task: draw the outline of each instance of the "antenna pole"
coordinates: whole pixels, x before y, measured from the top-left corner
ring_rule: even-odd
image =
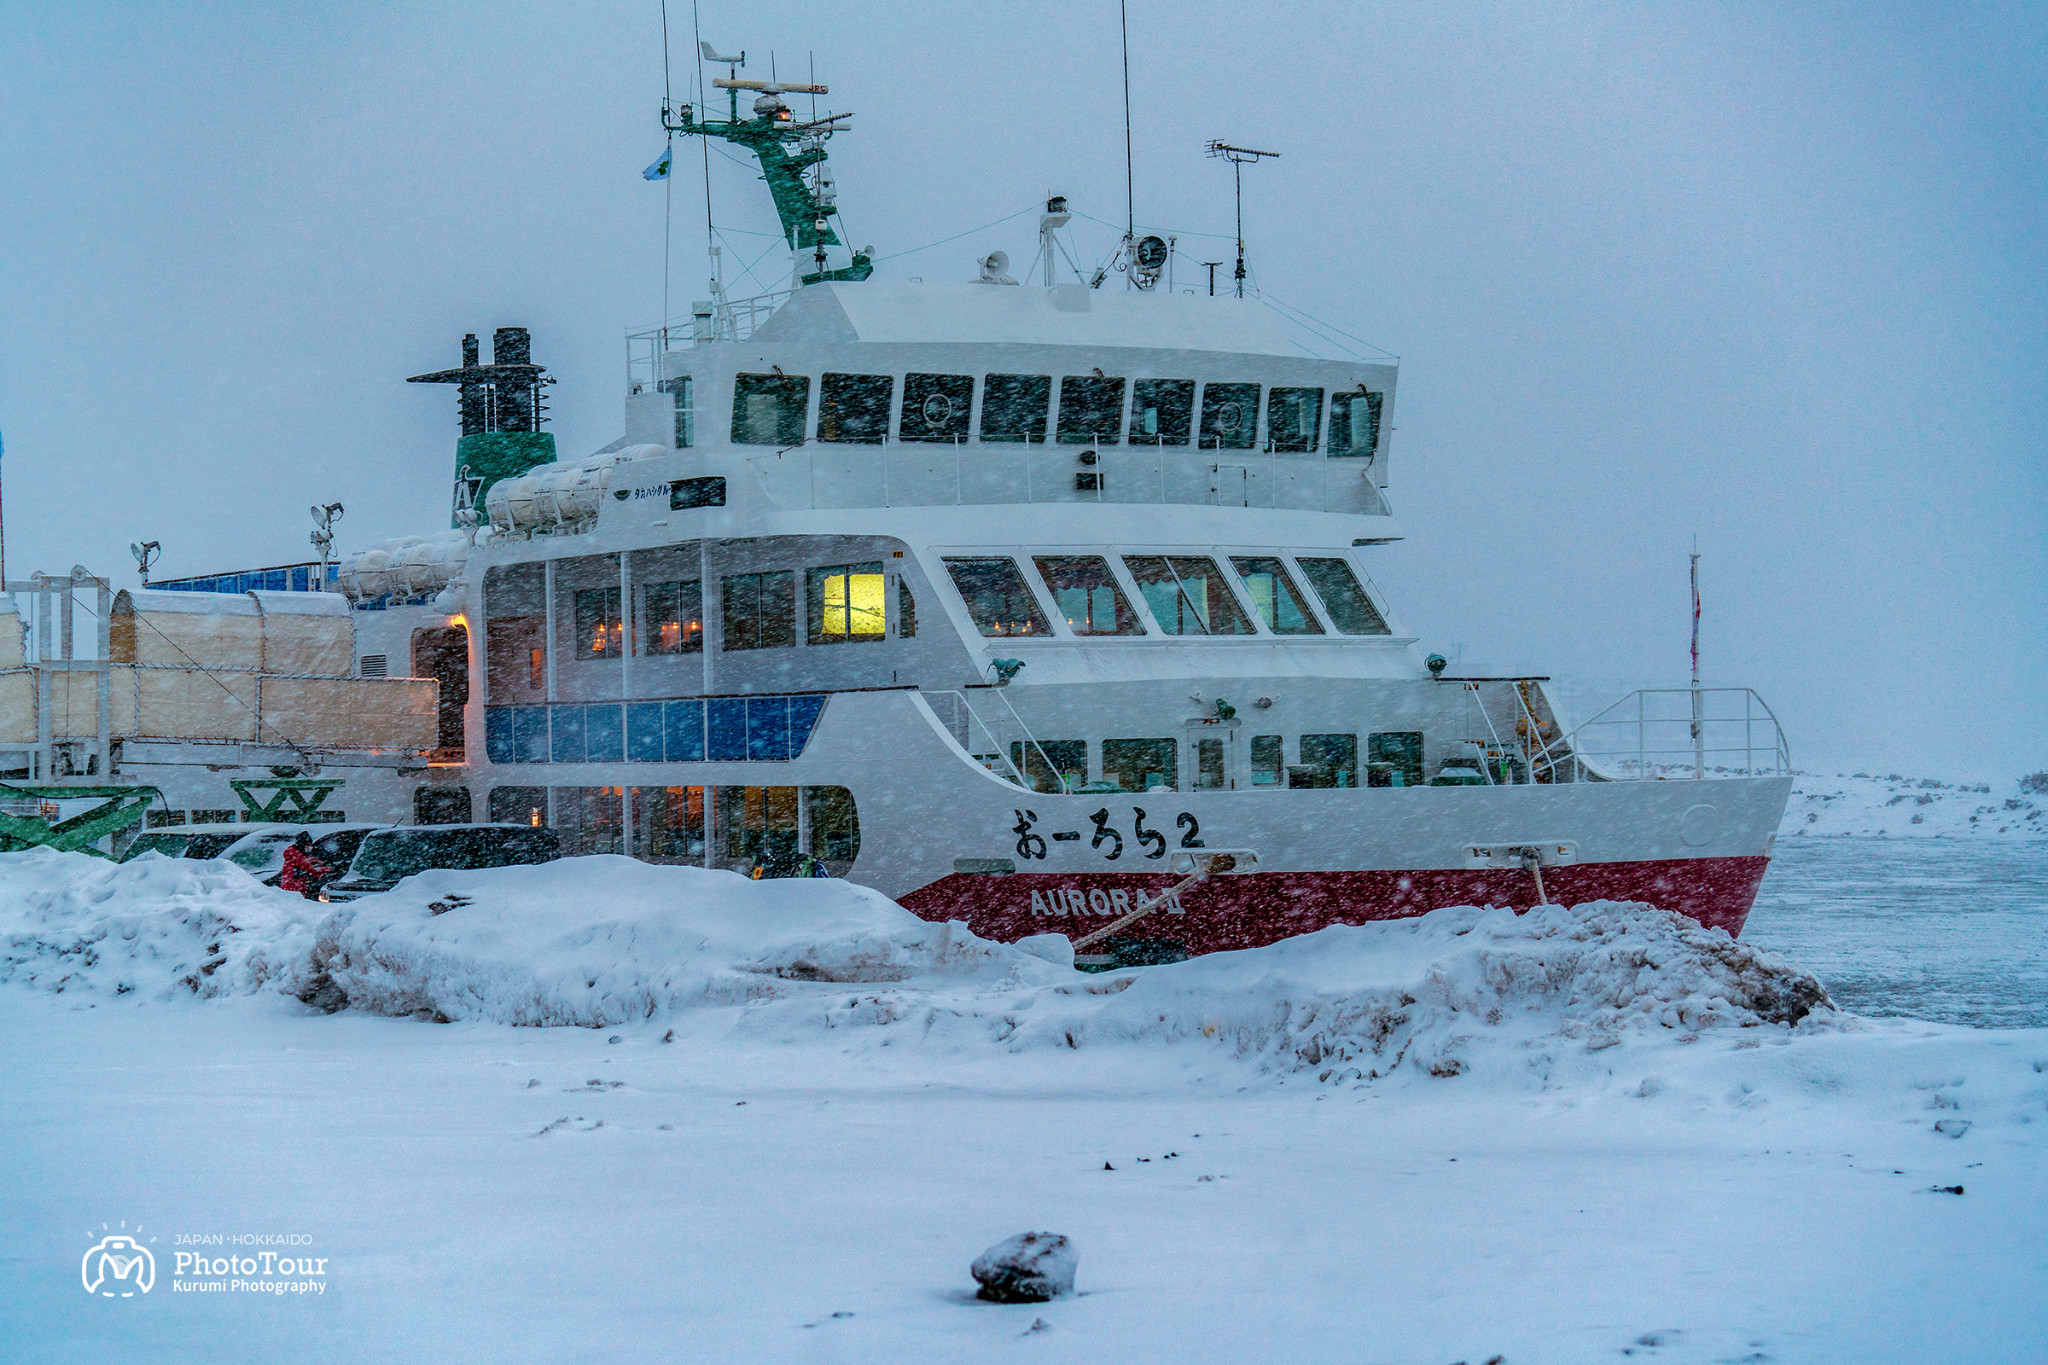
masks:
[[[1691,734],[1695,755],[1695,779],[1702,779],[1704,774],[1703,723],[1702,693],[1700,687],[1699,648],[1699,632],[1701,609],[1698,566],[1699,562],[1698,538],[1695,534],[1693,551],[1690,556],[1690,572],[1692,607],[1691,640],[1691,695],[1692,707]]]
[[[1134,239],[1134,181],[1128,33],[1127,0],[1120,0],[1120,17],[1122,36],[1123,86],[1124,118],[1126,129],[1127,228],[1125,239],[1126,245]]]
[[[1242,212],[1241,166],[1265,158],[1277,158],[1281,153],[1238,147],[1219,141],[1212,141],[1207,148],[1209,156],[1225,158],[1232,164],[1235,184],[1237,234],[1236,240],[1235,293],[1238,298],[1244,297],[1246,274]]]

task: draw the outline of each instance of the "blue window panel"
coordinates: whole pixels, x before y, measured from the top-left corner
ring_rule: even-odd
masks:
[[[548,710],[542,706],[513,708],[513,762],[545,763],[550,760]]]
[[[622,709],[619,704],[602,704],[585,707],[585,760],[589,762],[617,762],[623,759],[623,736]]]
[[[554,763],[579,763],[585,760],[584,712],[581,706],[560,706],[551,708],[552,735],[551,756]]]
[[[821,696],[796,696],[789,698],[789,753],[791,758],[800,757],[806,747],[812,730],[824,706],[825,698]]]
[[[509,763],[515,761],[513,714],[510,708],[495,707],[486,709],[486,750],[489,761],[496,763]]]
[[[748,757],[747,729],[747,700],[742,698],[722,698],[708,701],[708,757],[715,761],[742,761]]]
[[[302,592],[307,591],[309,587],[309,576],[307,566],[297,566],[291,570],[291,577],[290,590]]]
[[[747,759],[755,761],[786,761],[789,755],[789,699],[785,697],[750,698],[747,703]]]
[[[663,708],[660,702],[632,703],[626,707],[627,728],[626,756],[629,761],[660,762],[663,755]]]
[[[705,756],[704,705],[700,699],[667,702],[664,708],[665,750],[666,760],[670,762],[702,761]]]
[[[282,569],[264,571],[263,576],[263,587],[267,590],[284,590],[288,588],[288,572]]]

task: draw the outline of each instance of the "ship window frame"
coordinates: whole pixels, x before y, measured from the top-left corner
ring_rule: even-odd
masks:
[[[731,444],[792,448],[805,444],[809,420],[810,376],[773,373],[740,372],[734,375]],[[778,393],[783,396],[782,411],[776,416],[776,438],[763,440],[748,434],[755,425],[747,409],[746,399],[755,396],[771,396]],[[790,410],[790,398],[795,398],[795,419],[792,426]]]
[[[941,556],[948,579],[966,610],[970,622],[980,637],[986,639],[1044,639],[1054,636],[1051,621],[1032,584],[1031,577],[1018,565],[1016,554],[964,554]],[[1014,577],[1030,610],[1026,629],[1021,631],[989,631],[967,589],[961,580],[959,571],[970,566],[1004,564]]]
[[[1001,444],[1045,444],[1052,403],[1052,374],[985,373],[981,378],[982,397],[979,418],[979,439],[982,443]],[[1038,401],[1036,425],[1019,431],[993,432],[989,429],[990,414],[999,403],[1010,404],[1013,400],[998,397],[991,391],[1000,386],[1008,388],[1007,381],[1020,381],[1024,384],[1042,386],[1042,395]]]
[[[912,372],[904,374],[897,440],[907,443],[965,444],[973,434],[976,375],[928,372]],[[943,399],[950,405],[941,422],[931,420],[929,406],[934,399]],[[957,401],[958,411],[951,409]],[[964,394],[957,392],[964,385]]]
[[[796,626],[795,573],[788,568],[721,575],[720,580],[721,631],[721,652],[738,652],[751,650],[795,647],[799,638]],[[763,593],[773,580],[782,580],[788,591],[775,605],[787,608],[775,621],[787,638],[767,639],[763,626],[770,618],[762,606]],[[734,590],[749,580],[753,585],[753,605],[752,630],[744,632],[734,631]],[[735,643],[737,637],[744,642]]]
[[[1252,614],[1270,635],[1285,637],[1323,636],[1329,633],[1316,612],[1308,594],[1304,594],[1296,583],[1285,558],[1278,553],[1226,554],[1232,570],[1237,576],[1252,604]],[[1261,599],[1251,580],[1255,574],[1274,578],[1273,615],[1269,618],[1260,608]],[[1283,592],[1303,618],[1304,626],[1299,629],[1285,629],[1279,623],[1279,605]],[[1247,570],[1247,564],[1259,565],[1270,564],[1272,569]]]
[[[1190,445],[1194,434],[1198,380],[1145,377],[1132,380],[1128,443],[1133,446],[1142,445],[1154,447]],[[1159,431],[1147,433],[1140,429],[1147,398],[1152,397],[1152,390],[1171,390],[1185,395],[1185,406],[1181,409],[1178,435],[1169,435],[1164,417],[1168,409],[1164,402],[1154,402],[1150,406],[1162,414]]]
[[[806,568],[806,596],[807,644],[814,645],[878,642],[886,638],[887,583],[881,560]],[[869,616],[869,610],[856,605],[856,595],[871,585],[857,584],[856,580],[873,579],[873,631],[853,631],[856,616]],[[833,630],[835,611],[842,630]],[[834,585],[838,585],[838,601],[833,601]]]
[[[1232,582],[1234,576],[1221,562],[1229,557],[1226,553],[1189,554],[1173,550],[1148,551],[1119,548],[1114,552],[1137,589],[1137,596],[1163,635],[1174,638],[1211,640],[1256,638],[1261,637],[1263,624],[1255,612],[1247,609]],[[1135,559],[1144,560],[1158,559],[1166,563],[1179,599],[1192,611],[1201,629],[1193,632],[1172,629],[1156,608],[1136,565],[1131,562]],[[1209,602],[1197,607],[1174,560],[1207,560],[1217,576],[1224,598],[1231,606],[1235,620],[1243,629],[1216,631],[1210,620]],[[1176,611],[1176,620],[1181,619],[1182,613]]]
[[[1266,412],[1266,451],[1270,453],[1315,453],[1318,449],[1326,392],[1322,386],[1290,385],[1273,385],[1268,388],[1264,404]],[[1284,402],[1288,413],[1299,416],[1302,401],[1299,395],[1313,395],[1313,419],[1306,433],[1297,430],[1283,438],[1275,427]]]
[[[1197,449],[1213,451],[1247,451],[1256,449],[1263,384],[1249,381],[1205,381],[1198,402]],[[1217,426],[1214,419],[1221,417],[1223,403],[1242,402],[1242,394],[1232,399],[1227,391],[1250,390],[1250,410],[1247,415],[1240,406],[1239,426],[1223,428]],[[1221,396],[1221,403],[1212,408],[1212,392]],[[1215,444],[1208,444],[1212,436],[1216,438]]]
[[[824,372],[821,376],[817,439],[820,443],[880,445],[886,443],[897,390],[895,375],[845,372]]]
[[[1085,639],[1141,637],[1150,634],[1143,619],[1137,612],[1116,573],[1112,554],[1035,552],[1030,555],[1031,565],[1054,603],[1055,615],[1070,635]],[[1083,629],[1067,615],[1053,571],[1048,568],[1048,562],[1068,564],[1091,560],[1101,567],[1104,581],[1085,590],[1091,594],[1089,609],[1091,615],[1094,607],[1092,592],[1105,585],[1113,595],[1110,605],[1115,625],[1106,630]]]
[[[1129,401],[1130,385],[1127,377],[1103,375],[1099,373],[1088,375],[1062,375],[1060,380],[1057,410],[1056,443],[1063,445],[1115,445],[1120,443]],[[1083,428],[1080,423],[1091,415],[1098,418],[1109,416],[1109,424],[1106,429],[1099,425]],[[1093,391],[1094,399],[1081,398],[1077,395]],[[1114,396],[1113,410],[1108,398]]]
[[[1329,397],[1327,452],[1327,458],[1373,460],[1383,440],[1386,392],[1368,389],[1362,380],[1354,389],[1332,392]],[[1354,424],[1350,415],[1352,405],[1359,400],[1365,401],[1368,444],[1362,448],[1355,447],[1352,439]],[[1341,403],[1346,415],[1340,427],[1338,410]]]
[[[1297,551],[1290,556],[1302,580],[1306,583],[1335,633],[1340,636],[1358,639],[1391,637],[1393,632],[1384,612],[1373,598],[1366,576],[1360,573],[1347,556],[1335,551],[1319,554],[1305,554]],[[1378,628],[1353,631],[1346,626],[1330,603],[1322,585],[1305,565],[1333,560],[1345,573]]]
[[[638,587],[642,621],[641,648],[643,657],[670,657],[703,652],[704,622],[702,581],[699,577],[651,582]],[[662,642],[662,630],[672,623],[676,629],[676,641],[673,647]],[[685,603],[695,601],[694,622]],[[673,603],[673,620],[668,619],[668,605]]]

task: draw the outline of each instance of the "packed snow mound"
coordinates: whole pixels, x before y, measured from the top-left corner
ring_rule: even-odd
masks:
[[[1010,988],[1072,974],[1026,951],[978,938],[959,924],[931,924],[870,889],[831,879],[753,881],[732,873],[647,864],[618,855],[483,871],[434,871],[410,878],[388,893],[341,905],[319,925],[296,994],[324,1008],[526,1025],[615,1025],[685,1008],[805,996],[807,983],[916,983],[981,981]]]
[[[34,849],[0,855],[0,980],[56,993],[79,993],[159,999],[251,993],[291,975],[311,944],[313,927],[324,907],[262,885],[239,868],[226,862],[174,859],[150,853],[122,865],[80,854]]]
[[[1504,908],[1445,908],[1415,919],[1331,928],[1263,948],[1211,956],[1134,973],[1126,990],[1085,1010],[1051,1011],[1018,1030],[1016,1041],[1070,1046],[1212,1038],[1270,1070],[1313,1070],[1324,1080],[1375,1079],[1406,1065],[1442,1077],[1466,1071],[1474,1049],[1495,1043],[1532,1044],[1577,1039],[1596,1052],[1634,1033],[1662,1033],[1690,1041],[1706,1029],[1771,1025],[1817,1027],[1837,1016],[1819,980],[1687,918],[1644,904],[1604,901],[1515,912]]]

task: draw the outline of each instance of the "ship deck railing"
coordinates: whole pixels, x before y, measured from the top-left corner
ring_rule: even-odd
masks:
[[[1577,780],[1658,780],[1676,778],[1780,776],[1792,772],[1788,745],[1781,726],[1768,704],[1749,687],[1669,687],[1637,689],[1617,700],[1539,752],[1537,761],[1576,769]]]

